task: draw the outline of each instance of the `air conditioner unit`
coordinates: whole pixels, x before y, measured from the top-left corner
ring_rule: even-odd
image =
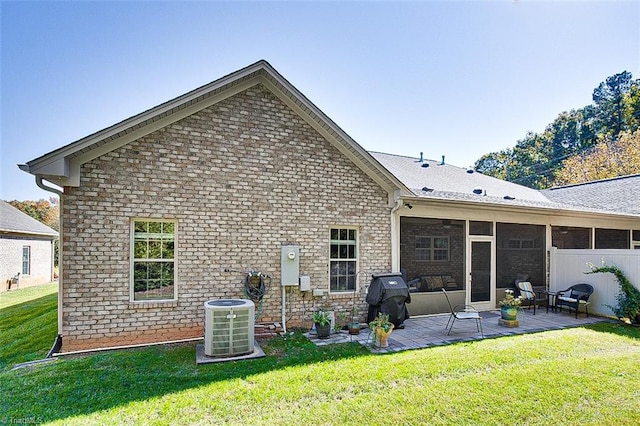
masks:
[[[242,299],[220,299],[205,302],[205,338],[204,351],[206,356],[217,357],[237,356],[252,353],[254,349],[254,313],[255,309],[253,301]]]

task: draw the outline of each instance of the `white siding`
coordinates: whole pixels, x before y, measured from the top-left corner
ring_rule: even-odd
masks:
[[[563,250],[552,248],[551,252],[550,265],[550,291],[556,291],[565,289],[574,284],[581,283],[587,283],[594,286],[594,293],[590,298],[589,312],[602,315],[613,316],[612,310],[605,305],[616,306],[616,296],[619,291],[619,286],[612,273],[584,274],[591,270],[586,264],[590,262],[599,267],[603,262],[609,266],[618,266],[636,287],[640,286],[640,250]]]

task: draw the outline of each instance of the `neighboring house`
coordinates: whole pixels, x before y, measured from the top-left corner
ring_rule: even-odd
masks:
[[[0,200],[0,277],[1,281],[0,292],[8,290],[47,283],[54,280],[54,241],[58,235],[56,231],[36,220],[4,201]]]
[[[416,278],[411,313],[444,312],[439,289],[449,288],[453,297],[485,309],[494,308],[500,289],[512,285],[517,275],[526,274],[538,285],[547,284],[548,255],[555,233],[568,226],[589,230],[612,227],[629,232],[640,229],[640,216],[570,207],[549,201],[540,192],[436,162],[367,152],[265,61],[260,61],[230,75],[22,165],[42,186],[42,178],[64,188],[62,197],[61,298],[59,324],[63,351],[201,337],[203,333],[203,303],[209,299],[245,297],[246,273],[254,269],[273,278],[259,304],[259,322],[282,322],[291,326],[310,326],[311,311],[327,304],[338,312],[348,312],[355,303],[363,316],[367,308],[364,297],[371,273],[405,270],[408,278]],[[299,274],[310,277],[312,292],[280,286],[283,248],[292,245],[299,247]]]

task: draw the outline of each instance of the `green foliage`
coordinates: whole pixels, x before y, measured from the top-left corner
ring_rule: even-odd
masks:
[[[370,329],[374,330],[376,328],[380,328],[387,332],[393,328],[393,324],[389,320],[389,315],[379,312],[376,318],[371,322],[369,324]]]
[[[569,158],[563,162],[563,167],[556,174],[555,185],[563,185],[611,178],[640,173],[640,129],[634,132],[622,131],[616,141],[610,142],[602,141],[587,151]]]
[[[610,266],[604,265],[597,267],[590,263],[588,265],[591,270],[586,274],[603,273],[610,273],[614,275],[620,286],[620,291],[616,297],[618,304],[615,306],[607,305],[618,319],[627,319],[632,322],[636,322],[637,315],[640,315],[640,292],[630,281],[622,270],[615,266]]]
[[[9,201],[8,203],[19,210],[33,218],[59,232],[59,214],[58,199],[52,198],[48,201],[43,199],[36,201],[27,200],[25,201],[16,201],[18,200]]]
[[[322,309],[320,309],[312,314],[312,319],[314,323],[321,326],[325,326],[329,324],[330,324],[330,316],[329,312]]]
[[[517,308],[517,307],[521,306],[522,300],[521,296],[515,297],[514,296],[514,292],[510,289],[506,289],[505,292],[505,297],[500,301],[499,302],[499,306],[502,307],[513,307]]]
[[[631,73],[625,71],[608,78],[595,89],[592,96],[594,103],[580,109],[563,112],[539,134],[530,132],[521,140],[517,141],[515,147],[483,155],[474,166],[479,172],[498,178],[534,188],[542,189],[564,183],[557,180],[558,173],[564,169],[575,170],[575,164],[565,164],[565,160],[570,159],[577,155],[591,155],[590,149],[599,143],[613,144],[623,136],[625,132],[632,133],[640,128],[640,80],[633,80]],[[613,171],[618,176],[627,173],[624,167]],[[638,163],[640,158],[625,159],[624,163]]]

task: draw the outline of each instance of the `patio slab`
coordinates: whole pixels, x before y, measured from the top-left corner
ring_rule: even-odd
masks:
[[[445,345],[459,342],[479,340],[483,339],[476,328],[476,321],[456,321],[450,336],[445,329],[450,314],[438,314],[411,318],[405,321],[405,329],[394,329],[388,340],[389,346],[385,348],[373,347],[373,334],[368,329],[364,329],[357,335],[349,335],[347,331],[332,334],[329,339],[318,339],[312,331],[306,334],[317,345],[352,342],[357,342],[369,348],[373,353],[383,353]],[[608,318],[591,315],[587,318],[583,313],[576,319],[574,315],[567,312],[547,313],[543,310],[538,310],[534,316],[532,310],[524,309],[518,313],[519,327],[505,327],[499,324],[500,311],[491,311],[481,312],[483,330],[485,338],[491,338],[553,330],[582,326],[595,323],[613,321]]]

